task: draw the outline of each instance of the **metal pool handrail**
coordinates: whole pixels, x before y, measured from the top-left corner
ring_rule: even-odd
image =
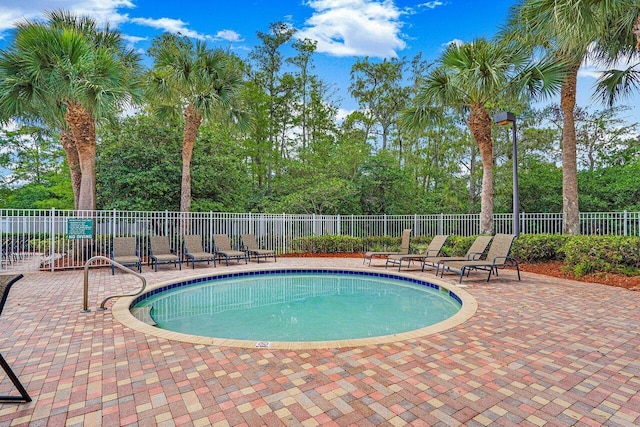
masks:
[[[95,256],[86,261],[84,268],[84,284],[83,307],[82,312],[86,313],[91,311],[88,307],[88,295],[89,281],[88,272],[92,262],[96,260],[101,260],[106,261],[121,270],[134,275],[142,281],[142,286],[137,292],[130,294],[117,294],[106,297],[101,303],[99,309],[102,310],[106,310],[105,304],[109,299],[119,297],[132,296],[136,296],[140,294],[145,290],[147,283],[145,278],[140,274],[109,258],[104,256]]]

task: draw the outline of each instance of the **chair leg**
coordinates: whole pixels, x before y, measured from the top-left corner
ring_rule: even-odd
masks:
[[[488,283],[495,268],[495,275],[498,276],[498,267],[496,266],[491,266],[487,280]]]
[[[18,402],[16,403],[25,402],[31,402],[31,398],[17,377],[1,354],[0,355],[0,364],[7,375],[11,380],[14,385],[19,392],[21,396],[0,396],[0,401],[13,402]]]

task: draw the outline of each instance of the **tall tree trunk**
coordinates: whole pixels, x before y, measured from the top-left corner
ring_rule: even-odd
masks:
[[[77,210],[96,210],[96,191],[95,168],[96,144],[95,123],[93,118],[89,112],[83,107],[76,103],[69,103],[65,115],[65,120],[68,124],[71,130],[77,151],[79,165],[81,177],[77,206]]]
[[[576,136],[574,112],[576,101],[576,94],[578,66],[572,66],[561,88],[561,108],[563,112],[562,157],[563,179],[563,233],[571,235],[575,235],[580,234],[578,194],[577,173],[577,157]]]
[[[636,18],[632,31],[634,35],[635,33],[637,43],[636,45],[636,49],[640,50],[640,15]]]
[[[191,207],[191,174],[190,170],[193,151],[199,128],[202,122],[202,116],[191,103],[186,108],[184,114],[185,121],[182,146],[182,174],[181,189],[180,212],[189,212]]]
[[[473,207],[475,198],[476,188],[475,174],[476,168],[476,155],[475,151],[472,147],[470,150],[470,161],[469,172],[470,176],[469,183],[469,190],[468,199],[469,203],[468,210],[467,214],[472,214],[474,210]]]
[[[472,107],[468,120],[468,125],[473,137],[477,144],[481,155],[483,167],[482,190],[481,201],[480,224],[480,234],[493,234],[494,229],[493,212],[493,145],[491,135],[491,127],[492,121],[490,116],[484,106],[477,105]]]
[[[80,162],[77,149],[73,135],[70,130],[63,130],[60,135],[60,141],[62,146],[65,151],[70,174],[72,189],[74,196],[74,209],[79,209],[79,200],[81,180]]]

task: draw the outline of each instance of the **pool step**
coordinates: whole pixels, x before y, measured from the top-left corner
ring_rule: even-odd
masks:
[[[140,307],[131,309],[132,315],[138,320],[142,322],[152,326],[156,326],[157,324],[152,317],[150,313],[152,309],[152,306],[146,306],[144,307]]]

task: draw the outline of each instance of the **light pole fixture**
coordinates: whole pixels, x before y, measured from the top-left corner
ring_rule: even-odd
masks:
[[[503,126],[504,125],[512,124],[512,151],[513,173],[513,234],[518,237],[520,233],[520,220],[519,197],[518,174],[517,149],[517,136],[516,115],[510,112],[502,112],[494,115],[494,122],[499,125]]]

